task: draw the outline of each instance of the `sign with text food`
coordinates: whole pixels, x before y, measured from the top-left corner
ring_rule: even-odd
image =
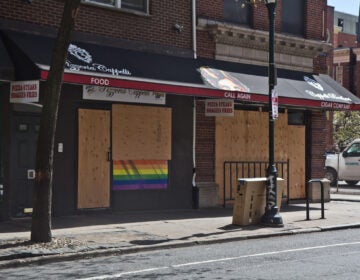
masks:
[[[123,102],[141,103],[156,104],[165,104],[166,98],[165,93],[133,89],[117,88],[96,86],[92,85],[83,85],[83,99],[94,100],[112,101]]]
[[[209,99],[205,101],[205,116],[234,116],[234,100],[224,99]]]
[[[22,81],[12,82],[10,85],[10,102],[13,103],[25,103],[38,102],[39,100],[39,82],[40,81],[37,80],[33,81]]]

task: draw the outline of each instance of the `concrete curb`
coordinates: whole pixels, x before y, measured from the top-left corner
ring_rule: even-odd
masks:
[[[101,257],[113,255],[122,255],[143,252],[174,248],[179,248],[220,243],[239,241],[245,240],[266,238],[311,233],[317,232],[341,230],[345,229],[360,228],[360,223],[356,223],[352,224],[329,226],[308,228],[269,233],[264,233],[252,235],[246,235],[237,237],[221,238],[209,240],[185,241],[171,241],[166,244],[161,244],[145,246],[136,246],[128,248],[118,248],[96,249],[83,252],[51,254],[47,255],[11,260],[0,262],[0,269],[13,268],[35,264],[46,264],[56,262],[71,261],[88,258]]]

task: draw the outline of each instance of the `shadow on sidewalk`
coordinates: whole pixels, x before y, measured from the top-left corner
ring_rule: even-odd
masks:
[[[130,241],[131,244],[136,245],[154,245],[171,241],[183,241],[190,240],[193,238],[204,238],[212,236],[220,236],[229,232],[239,232],[245,230],[250,231],[254,231],[259,229],[263,227],[260,225],[249,225],[243,226],[231,224],[226,225],[217,229],[223,230],[219,232],[203,233],[198,233],[187,236],[181,238],[173,239],[166,239],[168,238],[162,239],[152,239],[142,240],[144,239],[134,240]]]
[[[144,211],[122,212],[108,210],[88,211],[84,211],[78,212],[78,215],[55,217],[52,218],[52,229],[62,229],[78,227],[97,226],[115,224],[136,223],[166,220],[179,220],[186,219],[209,218],[225,217],[232,216],[232,208],[222,208],[197,209],[162,210],[154,211]],[[0,222],[0,233],[17,232],[23,232],[30,231],[31,227],[31,217],[24,218],[17,218],[7,221]]]

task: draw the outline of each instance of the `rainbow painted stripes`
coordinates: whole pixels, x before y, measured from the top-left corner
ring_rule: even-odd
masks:
[[[168,164],[167,160],[113,160],[113,179],[112,190],[128,190],[151,189],[167,189],[168,171]]]

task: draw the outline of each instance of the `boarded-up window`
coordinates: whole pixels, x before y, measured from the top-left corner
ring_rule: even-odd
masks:
[[[116,104],[112,106],[112,158],[118,160],[171,160],[171,109],[162,107],[153,107]]]

